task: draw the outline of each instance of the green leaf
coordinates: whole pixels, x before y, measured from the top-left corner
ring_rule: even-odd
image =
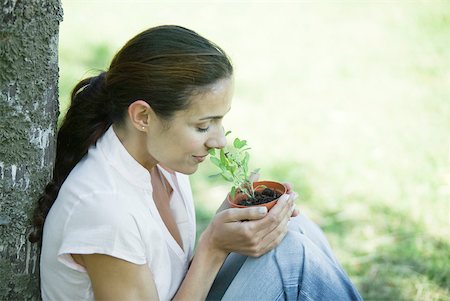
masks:
[[[225,180],[232,183],[233,187],[231,191],[233,196],[240,191],[248,195],[252,195],[252,188],[249,183],[249,168],[250,154],[246,151],[251,148],[247,145],[247,141],[235,138],[232,145],[228,145],[223,149],[211,149],[207,151],[211,155],[210,159],[212,163],[221,169],[221,173],[211,176],[213,178],[220,176]],[[224,135],[229,135],[232,131],[227,131]]]
[[[222,173],[221,175],[226,181],[233,182],[233,178],[229,175],[225,173]]]
[[[246,145],[247,143],[247,141],[245,140],[240,140],[239,138],[235,138],[234,143],[233,141],[233,146],[238,149],[240,149]]]
[[[248,178],[249,177],[248,172],[248,167],[247,166],[243,166],[242,168],[243,172],[245,178]]]
[[[230,194],[231,198],[235,198],[236,192],[236,188],[234,185],[231,189],[231,190]]]
[[[222,168],[222,165],[220,160],[215,157],[211,157],[210,159],[213,164],[220,168]]]
[[[240,139],[239,138],[235,138],[233,142],[233,146],[236,148],[240,148],[238,147],[240,143]]]
[[[260,189],[264,189],[268,187],[265,185],[259,185],[255,187],[254,186],[254,190]]]
[[[217,173],[219,174],[209,175],[209,178],[215,179],[221,176],[223,174],[221,173]]]
[[[242,162],[243,162],[243,167],[247,167],[249,162],[250,157],[249,153],[246,152],[244,156],[244,158]]]
[[[228,161],[225,155],[225,153],[224,149],[221,149],[220,152],[220,162],[222,162],[222,164],[226,166],[228,165]]]

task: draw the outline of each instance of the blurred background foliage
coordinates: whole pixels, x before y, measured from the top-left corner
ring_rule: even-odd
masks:
[[[336,253],[366,300],[450,300],[450,1],[130,1],[99,1],[63,0],[64,16],[60,33],[60,96],[62,116],[68,105],[70,89],[81,79],[105,69],[116,51],[132,36],[149,27],[164,24],[178,24],[194,30],[215,42],[228,52],[235,65],[236,90],[232,110],[224,120],[225,127],[250,144],[253,167],[261,167],[262,178],[290,181],[299,193],[298,208],[317,222],[325,231]],[[212,165],[206,162],[192,178],[196,203],[199,232],[204,228],[230,188],[227,184],[209,180],[208,175],[214,172]]]

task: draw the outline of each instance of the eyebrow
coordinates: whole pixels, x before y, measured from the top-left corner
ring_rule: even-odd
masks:
[[[206,120],[210,119],[214,120],[221,119],[224,117],[220,115],[216,115],[214,116],[209,116],[200,118],[199,120]],[[226,113],[228,113],[231,109],[231,107],[230,107]]]
[[[201,120],[206,120],[211,119],[215,120],[223,118],[223,116],[207,116],[209,117],[205,117],[198,119]]]

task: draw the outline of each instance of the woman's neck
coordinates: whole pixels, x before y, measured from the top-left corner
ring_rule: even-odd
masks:
[[[121,143],[132,157],[141,165],[149,171],[150,171],[156,166],[158,162],[148,153],[146,145],[146,137],[145,133],[138,131],[133,127],[121,126],[114,124],[113,129]]]

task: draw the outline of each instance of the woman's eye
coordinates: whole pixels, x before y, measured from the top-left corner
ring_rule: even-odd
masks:
[[[209,126],[204,128],[198,127],[197,126],[197,130],[200,132],[207,132],[209,130]]]

